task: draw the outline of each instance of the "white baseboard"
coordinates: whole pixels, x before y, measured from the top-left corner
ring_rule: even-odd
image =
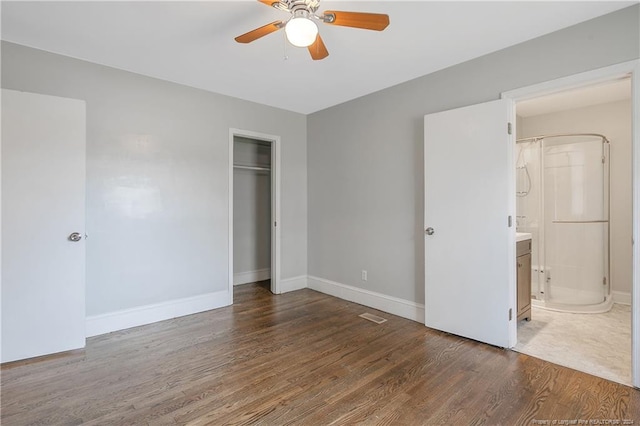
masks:
[[[423,323],[425,318],[424,305],[398,298],[347,285],[313,276],[308,276],[308,288],[343,299],[349,301],[364,305],[375,309],[418,322]]]
[[[307,288],[307,277],[308,276],[304,275],[294,277],[280,280],[280,292],[283,293],[289,292],[302,289]]]
[[[86,317],[86,337],[91,337],[115,331],[152,323],[173,318],[197,313],[230,305],[231,299],[228,290],[159,303],[92,316]]]
[[[252,271],[234,273],[234,285],[239,285],[249,283],[253,283],[259,281],[270,279],[271,275],[270,268],[261,269]]]
[[[631,305],[631,293],[615,291],[612,291],[612,294],[613,302],[616,303],[628,305]]]

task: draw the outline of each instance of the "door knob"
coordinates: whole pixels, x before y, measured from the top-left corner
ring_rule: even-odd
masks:
[[[432,227],[427,227],[425,231],[427,235],[433,235],[435,231],[434,230]]]
[[[81,234],[77,232],[73,232],[68,236],[68,240],[73,242],[77,242],[81,240],[82,239],[82,235]]]

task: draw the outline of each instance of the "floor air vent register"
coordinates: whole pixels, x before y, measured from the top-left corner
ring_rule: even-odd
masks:
[[[387,320],[381,317],[368,313],[364,313],[358,316],[360,317],[376,323],[379,324],[381,324],[387,321]]]

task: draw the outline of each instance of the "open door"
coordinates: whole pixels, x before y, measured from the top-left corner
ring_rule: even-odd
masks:
[[[515,190],[513,186],[513,138],[510,134],[514,117],[513,100],[504,99],[477,105],[426,115],[424,125],[425,136],[424,147],[425,193],[424,219],[425,237],[425,322],[426,326],[500,347],[512,347],[515,343],[515,226],[513,219],[515,208]]]
[[[84,101],[2,89],[2,250],[1,333],[2,341],[1,362],[8,362],[85,347],[85,181],[86,107]]]

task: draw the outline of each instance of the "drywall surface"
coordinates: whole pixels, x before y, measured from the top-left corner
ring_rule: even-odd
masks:
[[[523,118],[521,124],[521,129],[523,137],[551,134],[576,133],[599,133],[605,135],[610,141],[610,215],[610,275],[612,291],[631,294],[632,278],[632,139],[632,120],[631,101],[627,100]]]
[[[281,136],[282,174],[281,223],[282,279],[306,274],[307,250],[306,116],[260,105],[9,43],[2,42],[2,87],[12,89],[85,100],[87,104],[87,292],[87,312],[89,316],[225,290],[228,286],[229,168],[229,128],[235,128]]]
[[[635,59],[640,56],[639,7],[637,5],[437,72],[310,115],[308,119],[308,147],[309,275],[419,303],[424,303],[423,178],[423,118],[426,114],[498,99],[502,92]],[[368,281],[361,281],[362,269],[368,270]],[[469,176],[470,182],[482,177]]]

